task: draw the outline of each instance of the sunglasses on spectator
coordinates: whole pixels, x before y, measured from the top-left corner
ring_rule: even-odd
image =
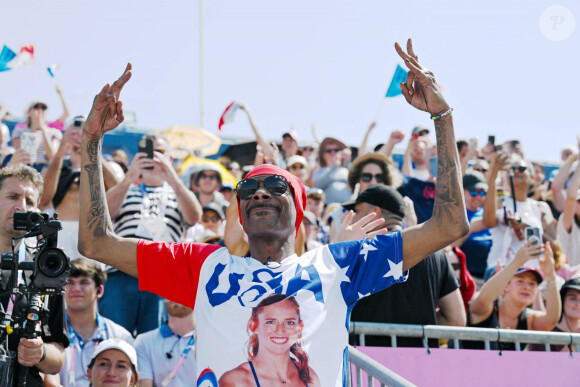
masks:
[[[221,219],[219,216],[215,215],[216,216],[203,215],[202,218],[202,222],[206,222],[204,223],[210,222],[210,221],[214,223],[218,223]]]
[[[201,173],[199,177],[201,178],[199,179],[204,179],[217,180],[217,175],[213,174],[207,174]]]
[[[481,173],[485,173],[489,170],[488,169],[482,168],[474,168],[474,170],[479,172]]]
[[[313,152],[314,150],[314,148],[310,147],[305,147],[304,146],[303,151],[308,152]]]
[[[271,175],[262,181],[265,189],[273,195],[280,196],[284,194],[288,191],[290,183],[283,177],[278,175]],[[248,178],[240,181],[237,185],[235,190],[237,197],[241,200],[249,200],[256,192],[259,188],[260,181],[250,178]]]
[[[337,148],[326,148],[324,152],[329,154],[332,153],[336,153],[341,151],[341,149]]]
[[[40,104],[37,104],[32,107],[34,109],[48,110],[46,109],[48,108],[44,105]]]
[[[374,174],[368,173],[362,173],[361,176],[361,180],[366,183],[371,182],[374,177],[377,183],[384,183],[385,179],[385,177],[383,173],[372,175]]]
[[[479,195],[482,196],[484,196],[488,193],[484,190],[473,190],[469,192],[472,197],[475,197]]]
[[[526,172],[527,168],[527,166],[512,166],[511,168],[514,172],[516,171],[520,171],[518,172],[522,173]]]
[[[291,168],[289,169],[293,170],[300,169],[304,169],[305,167],[305,166],[300,164],[296,164],[289,167]]]

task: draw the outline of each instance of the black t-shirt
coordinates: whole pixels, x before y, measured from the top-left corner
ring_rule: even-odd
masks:
[[[48,301],[49,315],[47,319],[42,321],[41,332],[41,337],[45,343],[62,343],[65,348],[69,345],[69,341],[66,327],[65,306],[64,295],[52,295],[48,297]],[[30,367],[28,372],[27,383],[27,387],[40,387],[44,385],[42,380],[36,367]],[[14,304],[13,315],[13,320],[26,313],[27,307],[27,299],[23,296],[18,296]],[[9,293],[4,294],[4,289],[7,288],[10,275],[8,271],[3,270],[0,282],[2,296],[0,300],[5,310],[9,300]],[[9,336],[9,350],[13,351],[17,351],[20,338],[15,336],[14,333]],[[25,260],[30,261],[34,258],[28,253]],[[16,382],[16,375],[13,380]]]
[[[410,270],[409,277],[406,282],[393,285],[386,289],[359,300],[351,312],[351,321],[425,325],[436,325],[436,306],[439,299],[458,289],[459,285],[452,268],[442,250],[428,256]],[[365,346],[392,346],[390,337],[365,335]],[[397,346],[404,347],[419,347],[423,346],[421,338],[415,338],[397,337]],[[351,345],[359,345],[358,335],[351,335],[350,340]],[[438,342],[435,338],[428,341],[430,347],[438,347]]]

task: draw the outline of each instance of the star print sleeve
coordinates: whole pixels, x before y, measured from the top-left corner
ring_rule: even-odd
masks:
[[[403,272],[402,245],[401,232],[384,235],[379,235],[371,240],[364,240],[345,242],[327,245],[335,261],[344,273],[341,285],[343,296],[347,304],[352,306],[361,298],[384,289],[396,283],[403,282],[407,279],[408,271]]]

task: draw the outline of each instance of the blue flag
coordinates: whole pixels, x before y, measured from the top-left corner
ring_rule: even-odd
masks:
[[[0,53],[0,71],[6,71],[11,69],[6,65],[13,60],[16,55],[16,53],[5,45],[4,45],[1,52]]]
[[[399,64],[397,67],[387,91],[385,97],[392,97],[397,96],[403,94],[400,87],[400,83],[406,81],[407,71],[403,69]]]

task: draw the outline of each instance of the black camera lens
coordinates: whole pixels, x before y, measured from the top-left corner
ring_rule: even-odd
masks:
[[[56,249],[50,249],[43,252],[38,258],[38,268],[41,273],[48,277],[57,277],[63,273],[66,268],[67,264],[67,259],[65,255],[60,251]]]

